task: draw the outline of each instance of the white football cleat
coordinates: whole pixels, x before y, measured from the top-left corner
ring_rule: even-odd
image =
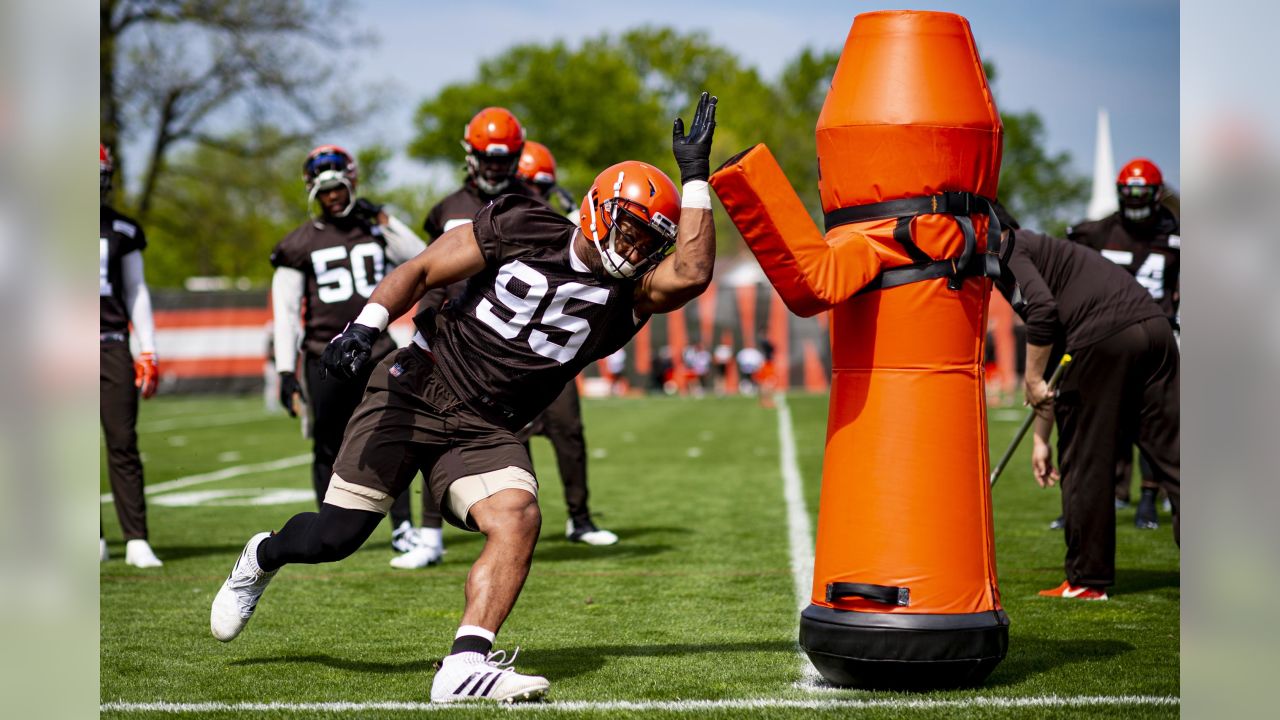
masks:
[[[125,558],[128,565],[140,568],[151,568],[160,567],[164,564],[155,555],[147,540],[143,539],[134,539],[127,541]]]
[[[238,636],[250,619],[266,586],[278,571],[263,572],[257,562],[257,549],[261,542],[272,534],[268,532],[262,532],[255,535],[249,540],[226,580],[214,598],[211,609],[210,623],[213,636],[223,642],[228,642]]]
[[[612,545],[618,542],[618,537],[613,532],[596,527],[592,521],[588,520],[583,523],[576,523],[571,519],[566,522],[566,538],[573,542],[580,542],[595,546],[605,546]]]
[[[475,651],[446,656],[434,678],[429,699],[434,703],[445,703],[486,700],[505,703],[529,701],[543,698],[549,687],[549,681],[545,677],[517,673],[512,667],[518,648],[507,661],[505,651],[499,650],[488,653],[487,657]]]
[[[393,529],[392,534],[391,546],[397,553],[405,553],[411,551],[417,543],[417,531],[409,521],[402,521],[400,525]]]
[[[399,569],[419,569],[438,564],[442,561],[443,547],[422,543],[418,543],[408,551],[395,557],[390,560],[391,567]]]
[[[109,558],[108,545],[104,538],[100,538],[100,562],[106,562]]]

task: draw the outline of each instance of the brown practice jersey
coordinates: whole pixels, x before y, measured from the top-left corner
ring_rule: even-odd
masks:
[[[1128,272],[1082,245],[1024,230],[1015,230],[1015,241],[1008,265],[1020,287],[1025,303],[1020,313],[1027,325],[1027,341],[1036,345],[1051,345],[1064,340],[1067,351],[1076,352],[1133,324],[1162,314],[1161,309]]]
[[[504,194],[475,216],[474,234],[487,264],[483,270],[468,279],[462,296],[446,305],[441,323],[427,330],[445,379],[457,395],[490,420],[513,430],[524,426],[543,410],[586,365],[610,354],[626,344],[644,324],[634,316],[634,282],[599,278],[570,249],[576,228],[569,220],[535,199]]]
[[[273,267],[288,267],[302,272],[305,278],[303,301],[304,334],[302,348],[308,354],[321,355],[328,342],[356,318],[389,268],[386,253],[386,242],[378,228],[351,217],[342,219],[308,220],[287,235],[274,249],[270,258]],[[373,356],[376,360],[394,349],[394,342],[385,331],[375,344]]]
[[[142,229],[136,222],[103,204],[100,213],[100,333],[128,333],[129,313],[125,300],[122,267],[122,258],[131,252],[143,250],[146,246],[146,240]]]
[[[477,213],[500,195],[489,195],[483,192],[469,179],[462,187],[439,201],[429,212],[422,226],[429,237],[428,243],[438,238],[450,229],[473,221]],[[465,281],[429,291],[420,304],[421,309],[440,308],[445,301],[461,296],[465,288]],[[513,178],[503,193],[537,198],[535,192],[518,178]]]
[[[1085,222],[1068,229],[1068,239],[1095,249],[1112,262],[1128,270],[1151,295],[1170,318],[1177,314],[1180,266],[1180,230],[1178,218],[1162,203],[1157,209],[1157,218],[1148,229],[1125,223],[1119,211],[1097,221]]]

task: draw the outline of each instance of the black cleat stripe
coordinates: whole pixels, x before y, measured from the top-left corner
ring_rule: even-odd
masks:
[[[487,697],[496,683],[501,677],[501,672],[497,673],[494,673],[492,678],[481,693],[481,695]]]
[[[477,672],[469,676],[454,690],[452,694],[457,695],[462,694],[463,689],[480,674]]]
[[[479,678],[475,683],[467,694],[470,696],[475,696],[479,691],[482,684],[490,677],[490,673],[486,673]]]

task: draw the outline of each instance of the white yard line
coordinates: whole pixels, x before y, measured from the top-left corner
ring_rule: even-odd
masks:
[[[650,712],[655,711],[696,713],[717,710],[796,709],[805,710],[845,710],[849,711],[886,709],[907,711],[916,710],[1019,709],[1155,706],[1178,707],[1181,699],[1176,696],[1119,695],[1115,696],[1068,696],[1046,695],[1022,697],[978,697],[951,699],[922,699],[900,698],[872,699],[776,699],[768,698],[724,700],[622,701],[569,701],[517,704],[504,707],[509,711],[548,712]],[[100,705],[100,712],[161,712],[177,714],[222,712],[244,713],[259,712],[319,712],[334,713],[372,711],[389,712],[473,711],[481,707],[473,704],[447,705],[419,702],[245,702],[239,703],[217,702],[185,703],[150,702],[143,703],[109,702]]]
[[[291,468],[311,462],[313,454],[307,453],[264,462],[233,466],[214,471],[181,477],[170,481],[145,486],[145,494],[150,495],[188,487],[242,476]],[[103,505],[112,501],[112,495],[108,493],[100,496],[100,501]]]
[[[284,417],[283,413],[276,415],[267,414],[260,409],[245,412],[205,415],[198,417],[160,419],[138,423],[136,432],[143,433],[165,432],[180,429],[185,430],[232,426],[269,420],[277,420]]]
[[[779,458],[787,515],[790,562],[794,584],[797,612],[808,606],[811,599],[814,558],[814,543],[809,516],[804,499],[802,478],[797,461],[795,440],[790,409],[784,394],[778,393],[775,397],[779,444]],[[802,676],[800,684],[805,687],[817,687],[823,681],[805,653],[801,650]]]

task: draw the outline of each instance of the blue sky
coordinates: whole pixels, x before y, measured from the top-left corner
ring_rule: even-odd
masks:
[[[792,2],[752,0],[652,1],[629,4],[572,2],[568,0],[460,2],[453,1],[365,0],[353,12],[360,25],[372,29],[382,41],[364,53],[353,71],[362,82],[392,84],[396,98],[389,111],[346,140],[354,145],[376,140],[400,147],[410,138],[412,113],[418,102],[449,83],[471,79],[479,61],[515,43],[578,39],[645,24],[670,25],[683,30],[701,30],[771,78],[803,47],[839,48],[856,13],[880,9],[932,9],[958,12],[969,19],[982,56],[995,63],[999,75],[994,85],[1002,110],[1036,110],[1045,121],[1049,150],[1068,150],[1079,173],[1090,176],[1097,107],[1109,109],[1116,163],[1144,154],[1161,166],[1169,183],[1180,186],[1179,121],[1179,10],[1177,0],[1075,0],[1068,2],[989,0],[982,2]],[[421,164],[402,158],[392,166],[397,181],[433,177]]]

